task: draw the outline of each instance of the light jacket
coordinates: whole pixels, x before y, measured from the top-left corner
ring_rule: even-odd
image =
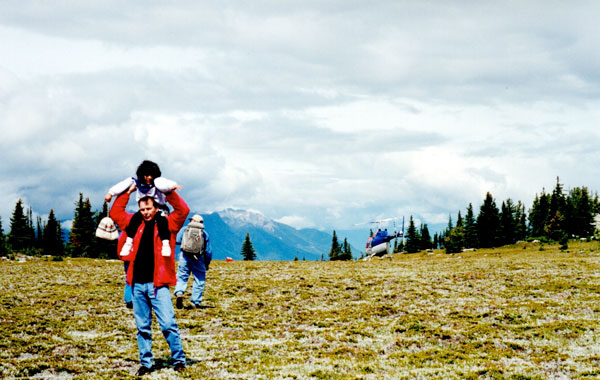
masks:
[[[158,177],[153,180],[154,187],[153,185],[146,193],[140,191],[136,191],[136,202],[146,196],[151,197],[161,205],[165,205],[165,194],[171,191],[177,184],[176,182],[162,177]],[[134,177],[129,177],[111,187],[108,192],[111,196],[119,195],[127,191],[136,181]]]
[[[190,210],[185,201],[174,191],[166,194],[166,200],[174,209],[172,213],[167,217],[170,234],[170,239],[171,255],[166,257],[162,256],[161,252],[162,248],[162,243],[158,234],[158,228],[155,224],[154,233],[154,269],[153,282],[155,287],[176,285],[175,254],[175,247],[177,234],[185,222]],[[126,212],[126,207],[129,200],[129,194],[125,192],[117,197],[110,211],[110,216],[123,232],[127,226],[131,218],[135,214]],[[126,256],[119,256],[122,260],[130,262],[126,277],[128,285],[132,285],[134,263],[144,229],[145,223],[141,223],[133,239],[133,245],[132,252]],[[120,252],[127,236],[122,232],[118,240],[117,252]]]

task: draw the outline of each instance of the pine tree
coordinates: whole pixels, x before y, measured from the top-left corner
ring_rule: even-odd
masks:
[[[247,233],[244,241],[242,247],[241,254],[244,260],[248,261],[252,261],[256,260],[256,253],[251,242],[250,238],[249,233]]]
[[[411,215],[409,219],[409,223],[406,236],[405,251],[408,253],[415,253],[420,251],[420,238],[418,235],[412,215]]]
[[[456,227],[452,227],[452,219],[450,215],[448,225],[446,236],[444,239],[444,246],[447,253],[456,253],[461,252],[464,247],[464,234],[463,219],[459,210],[457,217]]]
[[[339,256],[339,260],[352,260],[352,254],[350,245],[347,240],[347,238],[344,238],[344,241],[341,248],[341,255]]]
[[[467,206],[467,211],[464,222],[464,243],[465,247],[470,248],[474,248],[478,247],[477,228],[475,218],[474,216],[472,203],[469,203],[468,208]]]
[[[331,260],[340,260],[341,253],[341,247],[338,241],[337,235],[335,229],[333,232],[331,248],[329,254],[330,261]]]
[[[456,227],[463,227],[463,218],[462,218],[460,210],[458,212],[457,218]]]
[[[587,188],[585,187],[576,187],[570,191],[567,199],[566,208],[565,223],[568,235],[572,236],[585,237],[592,236],[595,228],[594,225],[594,205]]]
[[[33,246],[32,236],[28,218],[27,217],[24,212],[22,201],[20,198],[16,203],[11,222],[10,232],[8,236],[8,242],[13,252],[28,252]]]
[[[446,235],[450,233],[450,232],[454,227],[452,219],[452,217],[449,213],[449,219],[447,227],[445,233],[446,231]]]
[[[27,217],[27,221],[29,237],[31,244],[31,248],[33,249],[37,248],[36,243],[36,232],[34,228],[33,217],[33,212],[31,207],[28,207]]]
[[[41,250],[43,242],[42,243],[43,235],[43,231],[42,233],[43,225],[43,224],[41,216],[37,216],[36,225],[36,230],[34,243],[34,247],[39,250]]]
[[[536,195],[531,208],[528,216],[531,236],[536,237],[542,237],[546,236],[546,226],[550,218],[550,195],[545,193],[543,188],[540,196]]]
[[[0,216],[0,257],[3,257],[8,255],[8,251],[6,239],[3,228],[2,223],[2,219]]]
[[[506,201],[502,202],[500,216],[498,243],[499,245],[503,245],[512,244],[516,242],[516,217],[515,219],[516,211],[515,206],[512,200],[509,197]]]
[[[70,257],[95,257],[97,256],[94,244],[95,240],[95,232],[96,226],[91,208],[91,204],[89,198],[83,199],[83,194],[80,192],[79,200],[76,204],[76,208],[73,221],[73,225],[69,236],[69,240],[66,249]]]
[[[518,201],[515,210],[515,240],[517,241],[526,239],[528,235],[527,221],[527,217],[525,207],[521,201]]]
[[[432,247],[431,235],[428,229],[428,225],[426,224],[422,224],[420,230],[421,242],[420,246],[421,245],[422,249],[431,249]]]
[[[64,245],[60,223],[56,218],[52,208],[49,213],[48,220],[44,228],[43,232],[42,247],[43,253],[47,255],[60,256],[64,256]]]
[[[555,241],[565,240],[563,235],[567,235],[566,230],[566,216],[567,212],[566,207],[567,202],[566,197],[563,191],[563,187],[557,176],[557,182],[550,198],[549,218],[544,228],[545,236],[546,236]]]
[[[499,226],[499,211],[491,194],[488,192],[484,201],[480,208],[479,214],[477,218],[477,228],[480,248],[488,248],[496,246],[497,242],[497,237]]]
[[[464,247],[464,229],[462,224],[457,223],[457,226],[452,229],[446,236],[444,240],[444,245],[447,253],[457,253],[461,252]]]

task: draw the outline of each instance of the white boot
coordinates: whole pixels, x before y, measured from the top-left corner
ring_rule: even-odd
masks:
[[[123,246],[120,252],[120,256],[125,256],[129,255],[132,248],[133,243],[133,239],[131,237],[127,237],[126,241]]]
[[[171,255],[171,249],[169,244],[169,240],[163,240],[162,243],[163,243],[162,250],[162,256],[167,257]]]

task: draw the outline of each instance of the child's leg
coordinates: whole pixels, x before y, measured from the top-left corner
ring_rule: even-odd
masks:
[[[138,229],[143,220],[142,214],[138,211],[132,217],[128,225],[125,229],[125,233],[127,237],[125,242],[121,250],[120,255],[123,256],[127,256],[131,250],[133,243],[133,238],[137,232]]]
[[[168,223],[168,219],[160,213],[156,213],[156,219],[158,230],[158,234],[160,238],[160,240],[169,240],[171,235],[169,229]]]
[[[158,231],[159,237],[163,244],[162,251],[162,256],[170,256],[171,252],[170,243],[170,232],[168,226],[168,221],[166,217],[159,213],[158,212],[156,216],[156,220]]]
[[[138,229],[143,220],[142,213],[139,211],[134,214],[130,220],[128,225],[125,229],[126,234],[129,238],[133,238],[137,232]]]

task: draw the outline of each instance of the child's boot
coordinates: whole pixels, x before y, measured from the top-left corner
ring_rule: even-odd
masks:
[[[131,237],[127,237],[127,238],[120,252],[120,256],[128,256],[132,248],[133,243],[133,239]]]
[[[162,243],[163,243],[162,250],[162,256],[163,256],[167,257],[171,255],[171,249],[169,244],[169,240],[163,240]]]

